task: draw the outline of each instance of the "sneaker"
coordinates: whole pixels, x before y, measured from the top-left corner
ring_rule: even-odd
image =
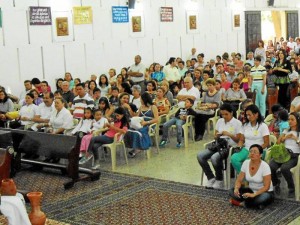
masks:
[[[224,187],[224,182],[219,180],[217,180],[213,183],[212,188],[215,189],[223,189]]]
[[[159,145],[160,147],[164,147],[167,143],[167,142],[168,141],[162,140]]]
[[[93,155],[91,154],[87,155],[89,156],[84,156],[80,159],[79,164],[80,165],[87,163],[89,160],[93,158]]]
[[[291,199],[295,198],[295,190],[293,189],[289,189],[288,194],[288,198]]]
[[[182,145],[181,141],[180,143],[179,141],[176,146],[178,148],[180,148]]]
[[[213,188],[213,185],[215,182],[216,181],[215,178],[211,178],[213,179],[208,180],[206,187],[207,188]]]
[[[95,170],[99,170],[100,168],[100,164],[96,164],[90,169]]]

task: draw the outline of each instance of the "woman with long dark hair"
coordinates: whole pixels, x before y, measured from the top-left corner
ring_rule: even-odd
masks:
[[[109,95],[111,92],[111,87],[109,83],[109,81],[106,75],[104,74],[102,74],[99,79],[99,88],[101,92],[101,96],[103,97]]]
[[[240,173],[243,162],[248,158],[250,146],[253,144],[260,144],[265,150],[269,145],[269,135],[270,135],[268,127],[264,122],[264,119],[260,112],[259,108],[255,105],[249,105],[245,110],[246,115],[245,122],[241,130],[241,137],[237,145],[240,150],[232,155],[231,160],[232,165],[237,172]]]
[[[278,59],[275,63],[273,68],[273,72],[277,77],[276,81],[275,79],[275,84],[279,87],[278,94],[278,103],[287,109],[289,105],[290,101],[290,99],[288,99],[287,92],[289,84],[290,84],[289,73],[291,73],[291,66],[289,60],[286,59],[286,53],[284,50],[280,49],[278,55]]]
[[[92,157],[94,157],[94,164],[92,168],[93,169],[99,169],[100,165],[98,153],[98,148],[102,146],[104,144],[109,144],[113,142],[114,140],[114,136],[118,133],[120,133],[125,134],[129,126],[128,122],[128,118],[126,117],[126,113],[124,109],[125,108],[120,107],[114,110],[114,112],[116,119],[112,125],[112,123],[108,123],[104,126],[108,128],[108,131],[103,135],[97,136],[92,138],[89,145],[88,150],[89,156],[87,156],[87,160],[91,158]]]
[[[107,97],[101,97],[99,100],[99,108],[102,112],[102,116],[103,115],[109,120],[114,110],[114,107],[111,105],[110,105],[108,100]]]
[[[298,162],[298,157],[300,153],[300,134],[299,136],[300,128],[300,115],[296,112],[294,112],[289,115],[289,129],[284,130],[282,134],[278,139],[277,144],[284,143],[285,147],[291,151],[291,159],[284,163],[277,163],[272,158],[269,164],[271,168],[272,183],[273,183],[275,190],[275,194],[280,194],[280,181],[277,176],[277,171],[280,167],[281,172],[285,179],[287,183],[288,187],[288,198],[294,198],[295,194],[295,187],[293,178],[290,169],[296,166]]]

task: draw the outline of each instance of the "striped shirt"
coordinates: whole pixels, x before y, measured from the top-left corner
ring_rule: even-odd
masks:
[[[264,67],[260,65],[257,67],[253,66],[251,69],[251,75],[253,79],[253,81],[258,80],[263,80],[263,78],[266,74],[266,70],[265,67]]]
[[[94,100],[87,94],[82,98],[81,98],[78,96],[75,97],[73,101],[73,103],[71,109],[74,110],[73,113],[73,117],[79,119],[83,118],[84,116],[84,109],[89,107],[89,108],[93,109],[94,107]]]

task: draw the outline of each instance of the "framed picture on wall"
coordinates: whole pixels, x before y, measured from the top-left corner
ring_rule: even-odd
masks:
[[[129,16],[129,24],[130,36],[133,37],[144,37],[145,33],[144,20],[143,12],[131,11],[130,9]]]
[[[63,11],[59,12],[59,11],[54,12],[56,11],[52,12],[52,17],[54,22],[52,24],[52,28],[53,42],[57,42],[74,41],[73,24],[71,11]]]
[[[243,13],[239,12],[232,12],[232,26],[233,30],[241,30],[242,28],[242,21],[244,20],[243,17]]]
[[[190,34],[199,33],[199,24],[198,26],[199,13],[196,11],[187,11],[186,14],[186,21],[187,33]]]

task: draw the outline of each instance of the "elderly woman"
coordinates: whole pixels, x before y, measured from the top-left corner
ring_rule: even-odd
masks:
[[[213,151],[209,149],[204,150],[199,152],[197,158],[199,163],[208,179],[207,188],[222,189],[224,185],[223,180],[223,164],[221,156],[218,152]],[[240,138],[241,134],[241,127],[242,125],[240,121],[233,117],[234,110],[230,104],[224,103],[220,108],[222,118],[217,121],[215,133],[215,139],[222,138],[226,139],[229,147],[235,146]],[[215,171],[215,176],[213,173],[208,163],[210,158]]]
[[[148,129],[150,124],[157,123],[158,121],[158,112],[157,107],[153,104],[152,99],[149,93],[145,92],[146,93],[143,93],[141,97],[142,101],[141,102],[142,104],[138,111],[137,115],[140,117],[143,117],[143,119],[140,123],[142,127],[139,129],[131,132],[127,132],[125,136],[125,143],[127,143],[127,147],[132,147],[133,150],[129,152],[129,156],[132,158],[134,157],[143,150],[147,150],[150,146],[142,146],[142,142],[141,144],[143,138],[148,139],[150,139],[146,141],[151,144],[150,138],[148,134]]]
[[[232,165],[237,172],[240,173],[243,162],[247,159],[249,154],[249,150],[252,144],[258,144],[265,149],[269,146],[269,135],[270,135],[268,127],[263,121],[263,117],[260,113],[259,108],[255,105],[250,105],[245,109],[246,117],[246,122],[243,124],[241,133],[242,133],[241,137],[237,145],[240,148],[236,149],[239,150],[231,156],[231,161]]]
[[[136,109],[140,108],[141,104],[141,89],[140,85],[133,85],[132,87],[132,91],[133,97],[131,103],[135,105],[138,108]]]
[[[203,93],[203,98],[202,102],[200,106],[196,111],[197,112],[197,116],[195,118],[195,141],[199,141],[203,139],[203,137],[205,130],[205,125],[208,120],[215,115],[215,110],[220,106],[221,102],[221,93],[216,90],[215,85],[216,83],[214,79],[209,78],[206,82],[206,85],[208,89],[207,93]]]
[[[284,163],[277,163],[272,158],[269,164],[271,169],[272,182],[275,190],[275,194],[280,194],[280,181],[277,177],[276,171],[281,167],[281,172],[287,182],[288,188],[288,198],[293,198],[295,195],[295,187],[292,175],[290,169],[296,166],[298,162],[298,157],[300,153],[300,138],[299,134],[300,130],[300,117],[298,113],[294,112],[289,115],[289,123],[290,129],[284,130],[282,135],[278,139],[277,143],[284,143],[285,147],[292,152],[290,160]]]
[[[1,88],[0,93],[0,127],[4,127],[5,122],[8,118],[6,117],[6,113],[14,111],[14,105],[12,101],[8,97],[7,93],[3,90]]]
[[[156,97],[153,102],[157,107],[158,111],[158,116],[163,115],[168,113],[170,109],[170,104],[167,98],[165,97],[164,96],[164,91],[162,87],[158,87],[160,88],[157,88],[157,93]]]
[[[49,123],[42,124],[45,126],[43,127],[49,127],[48,131],[49,133],[58,134],[63,134],[65,129],[71,129],[73,125],[73,119],[72,115],[69,110],[68,111],[65,107],[65,101],[62,99],[64,98],[56,98],[54,101],[55,109],[51,114],[50,118]]]
[[[243,89],[240,89],[240,80],[237,78],[235,78],[232,83],[232,88],[229,88],[225,93],[223,101],[228,103],[232,105],[234,107],[235,111],[237,111],[239,106],[239,103],[245,100],[247,97]]]
[[[257,144],[250,145],[249,154],[249,159],[244,162],[240,173],[237,178],[235,183],[235,187],[231,189],[229,194],[231,198],[230,200],[231,204],[238,206],[242,206],[251,207],[262,209],[274,201],[273,186],[271,180],[271,171],[269,166],[266,162],[261,159],[263,152],[263,147]],[[249,182],[249,187],[242,187],[242,183],[245,181]]]

